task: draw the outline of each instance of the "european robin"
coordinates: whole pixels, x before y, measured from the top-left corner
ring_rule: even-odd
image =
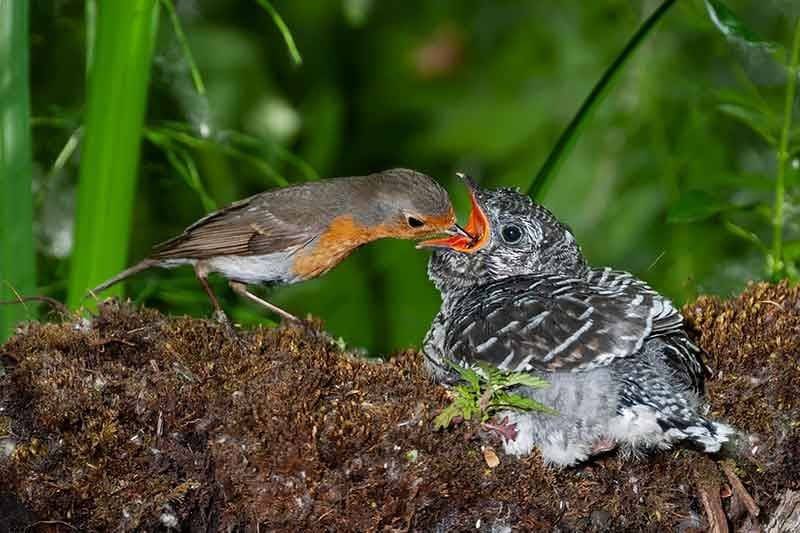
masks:
[[[484,190],[469,182],[473,208],[466,229],[473,237],[455,236],[421,242],[418,246],[434,248],[427,273],[442,295],[443,304],[423,344],[429,370],[436,380],[450,380],[450,363],[466,366],[485,363],[505,372],[531,374],[550,383],[543,389],[521,387],[518,392],[554,409],[555,413],[513,412],[500,424],[508,437],[505,443],[507,453],[526,454],[537,446],[547,463],[566,467],[618,446],[628,455],[648,450],[668,449],[682,440],[712,454],[735,445],[739,437],[735,429],[708,417],[703,384],[705,369],[702,350],[691,341],[680,311],[666,298],[629,272],[593,267],[586,260],[571,230],[546,209],[512,189]]]
[[[150,256],[93,289],[90,293],[97,293],[130,276],[152,267],[170,267],[192,265],[218,316],[225,316],[207,280],[209,274],[215,272],[228,279],[230,287],[238,294],[288,319],[297,319],[292,315],[248,291],[249,284],[291,284],[311,279],[326,273],[360,246],[381,238],[418,239],[438,234],[467,235],[456,223],[453,207],[445,190],[427,175],[407,169],[393,169],[364,176],[335,178],[305,183],[264,192],[234,203],[195,222],[181,234],[155,247]]]

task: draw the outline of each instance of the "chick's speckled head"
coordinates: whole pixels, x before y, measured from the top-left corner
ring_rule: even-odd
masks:
[[[454,237],[424,241],[418,246],[434,248],[428,269],[429,277],[442,293],[515,275],[539,273],[557,273],[578,276],[585,275],[588,266],[570,229],[555,218],[551,212],[516,190],[510,189],[483,190],[468,178],[463,176],[470,189],[472,208],[466,230],[472,238]]]

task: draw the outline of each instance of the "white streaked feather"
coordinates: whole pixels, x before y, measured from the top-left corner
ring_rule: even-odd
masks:
[[[498,338],[496,337],[491,337],[486,341],[480,344],[475,347],[475,351],[478,353],[481,353],[498,342]]]
[[[498,334],[504,334],[515,329],[519,326],[520,322],[516,320],[512,320],[514,321],[511,321],[505,326],[498,331]]]
[[[542,361],[549,361],[553,359],[553,357],[564,350],[568,346],[580,337],[585,332],[593,326],[593,320],[587,320],[584,324],[569,337],[556,347],[548,352]]]
[[[515,350],[511,349],[509,354],[502,362],[498,367],[502,370],[508,370],[508,366],[514,358],[516,354]]]
[[[550,313],[550,311],[544,311],[530,320],[521,331],[521,333],[526,334],[530,333],[541,324]]]

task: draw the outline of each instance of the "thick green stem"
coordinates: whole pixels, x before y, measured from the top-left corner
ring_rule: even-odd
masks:
[[[35,264],[35,254],[33,240],[32,155],[30,123],[28,20],[28,0],[0,0],[0,300],[11,300],[20,295],[33,295],[36,283]],[[0,342],[6,339],[16,322],[25,318],[33,318],[23,305],[0,305]]]
[[[645,20],[594,86],[570,122],[559,137],[550,153],[528,189],[527,194],[535,198],[541,198],[546,191],[547,187],[554,177],[561,163],[579,135],[581,130],[607,91],[611,83],[629,59],[645,39],[653,30],[658,22],[668,11],[677,0],[665,0],[662,4]]]
[[[789,156],[788,149],[797,79],[799,73],[798,68],[800,61],[800,17],[796,20],[790,62],[787,74],[787,84],[784,109],[783,123],[777,155],[777,171],[775,189],[775,196],[773,212],[773,237],[772,250],[768,266],[770,273],[773,277],[782,275],[785,271],[785,264],[783,260],[783,244],[785,180],[786,168]]]
[[[96,32],[88,83],[85,130],[77,200],[74,247],[69,281],[68,302],[70,306],[79,306],[88,289],[126,267],[132,213],[151,62],[157,30],[159,10],[159,0],[127,0],[96,3]]]

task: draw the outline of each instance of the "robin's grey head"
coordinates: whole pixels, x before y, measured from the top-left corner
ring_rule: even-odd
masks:
[[[428,267],[429,277],[443,294],[454,289],[462,288],[520,274],[545,273],[556,273],[579,276],[583,275],[588,267],[579,247],[570,229],[555,218],[551,212],[514,189],[485,190],[478,188],[469,178],[464,177],[470,188],[472,209],[466,231],[472,235],[471,239],[457,236],[420,242],[420,247],[430,247],[434,250]]]
[[[398,238],[420,238],[442,233],[467,235],[456,224],[455,212],[447,192],[432,178],[424,174],[409,169],[392,169],[367,176],[363,183],[368,187],[369,206],[364,215],[368,217],[367,224],[381,227],[387,236]]]

